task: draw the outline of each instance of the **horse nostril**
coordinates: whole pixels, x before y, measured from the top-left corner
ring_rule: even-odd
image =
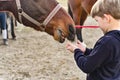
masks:
[[[73,25],[69,25],[69,31],[71,34],[75,34],[75,27],[74,29]]]

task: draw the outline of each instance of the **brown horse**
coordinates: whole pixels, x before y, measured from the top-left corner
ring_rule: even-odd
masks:
[[[92,7],[97,0],[68,0],[68,11],[69,13],[72,17],[75,23],[75,25],[83,25],[85,20],[86,20],[87,16],[90,12]],[[82,28],[77,28],[76,31],[77,36],[78,40],[82,41],[83,43],[82,34]]]
[[[63,43],[65,40],[66,37],[68,40],[74,41],[75,36],[75,32],[74,23],[72,19],[66,11],[60,6],[56,0],[0,0],[0,11],[9,11],[13,13],[16,18],[19,22],[24,24],[25,26],[29,26],[35,29],[40,31],[44,31],[53,36],[55,40],[60,41],[58,42]]]

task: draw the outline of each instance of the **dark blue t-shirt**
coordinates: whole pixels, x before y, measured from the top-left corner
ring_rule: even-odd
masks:
[[[74,54],[75,52],[74,56],[76,63],[81,70],[86,73],[87,73],[87,80],[120,80],[120,31],[118,30],[115,30],[111,31],[107,33],[97,41],[93,49],[89,49],[87,48],[85,53],[84,53],[79,49],[75,49]]]

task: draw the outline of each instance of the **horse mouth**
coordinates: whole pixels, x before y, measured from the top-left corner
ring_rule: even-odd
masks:
[[[63,43],[64,42],[66,37],[65,36],[64,32],[60,29],[57,30],[58,34],[58,37],[60,38],[58,38],[60,43]]]
[[[55,35],[55,39],[59,41],[61,43],[63,43],[64,42],[66,38],[71,41],[74,41],[75,39],[75,32],[74,28],[71,29],[70,27],[69,32],[67,36],[67,32],[66,34],[62,29],[58,29],[54,32],[58,32],[54,34],[57,34]]]
[[[71,41],[74,41],[75,39],[75,28],[71,25],[69,25],[69,29],[68,33],[63,30],[64,29],[59,28],[55,30],[54,36],[55,40],[60,41],[58,42],[63,43],[64,42],[66,38]]]

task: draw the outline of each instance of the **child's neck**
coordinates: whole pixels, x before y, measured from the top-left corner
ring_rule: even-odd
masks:
[[[108,28],[108,32],[114,30],[120,30],[120,20],[113,20],[111,24],[110,25],[109,30]]]

